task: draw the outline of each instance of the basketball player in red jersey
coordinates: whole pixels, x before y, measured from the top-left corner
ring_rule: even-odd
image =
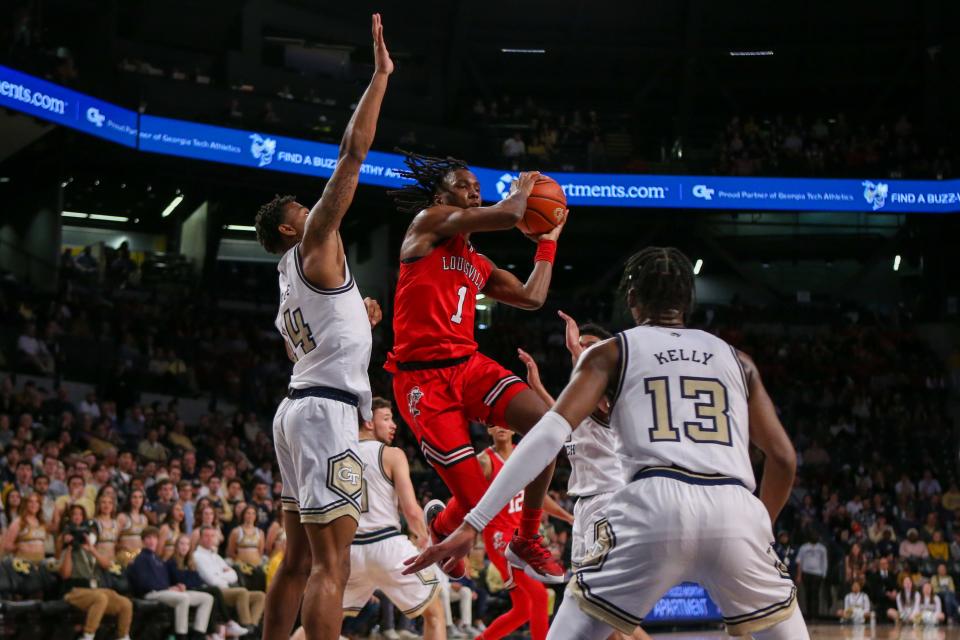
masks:
[[[407,154],[407,176],[415,182],[391,193],[400,211],[416,214],[405,235],[400,252],[401,265],[394,307],[394,347],[384,367],[394,374],[393,385],[401,415],[414,432],[425,456],[454,496],[445,507],[441,501],[429,502],[424,511],[433,540],[440,541],[460,525],[466,512],[480,500],[487,486],[469,436],[469,421],[504,425],[521,434],[527,432],[549,408],[517,375],[478,352],[474,337],[475,295],[481,293],[506,304],[529,310],[540,309],[548,293],[556,244],[562,225],[534,239],[538,244],[533,270],[525,284],[478,252],[470,242],[471,233],[511,229],[521,220],[538,172],[524,173],[514,182],[509,196],[493,206],[481,207],[480,183],[464,162],[450,158],[442,159]],[[520,526],[505,552],[511,563],[542,582],[563,583],[565,571],[543,546],[538,534],[543,502],[554,469],[549,467],[527,487]],[[450,568],[450,577],[459,578],[465,572],[462,558]]]
[[[483,540],[487,555],[500,573],[504,581],[504,588],[509,590],[512,608],[494,620],[490,624],[478,638],[482,640],[498,640],[508,635],[526,622],[530,622],[530,635],[532,640],[545,640],[548,629],[548,595],[545,587],[522,572],[513,572],[504,554],[513,532],[519,527],[525,492],[520,491],[500,513],[502,523],[506,528],[495,527],[493,523],[483,531]],[[487,429],[493,440],[493,445],[477,455],[485,479],[492,482],[514,450],[513,431],[496,426]],[[543,505],[547,512],[572,524],[574,517],[547,496]]]

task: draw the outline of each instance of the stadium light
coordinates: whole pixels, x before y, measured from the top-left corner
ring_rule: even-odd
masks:
[[[894,258],[893,265],[893,269],[895,272],[898,271],[901,263],[901,257],[898,253]]]
[[[227,225],[226,228],[229,231],[237,231],[252,232],[256,231],[256,227],[247,225]]]
[[[701,259],[697,259],[695,263],[693,271],[694,275],[699,275],[703,265],[703,260]]]
[[[120,222],[129,222],[129,217],[101,214],[90,214],[82,212],[68,211],[62,211],[61,216],[69,218],[78,218],[103,221]]]
[[[486,298],[485,294],[481,293],[477,293],[475,297],[476,301],[480,301],[485,299]]]
[[[501,52],[505,53],[518,54],[545,54],[545,49],[539,48],[502,48]]]
[[[81,218],[86,219],[88,216],[88,214],[79,212],[67,211],[62,211],[62,217],[75,218]]]
[[[168,205],[161,214],[161,217],[164,218],[170,215],[175,209],[183,200],[185,196],[177,195]]]
[[[775,51],[769,50],[743,50],[741,51],[729,51],[729,55],[733,57],[756,57],[773,56]]]

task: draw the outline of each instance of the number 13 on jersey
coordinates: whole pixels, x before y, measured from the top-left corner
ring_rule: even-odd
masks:
[[[696,443],[732,445],[729,422],[729,408],[726,388],[719,379],[684,376],[675,379],[679,384],[681,398],[693,402],[674,405],[671,400],[671,377],[664,376],[644,378],[644,390],[650,396],[652,413],[653,427],[649,429],[650,442],[681,442],[680,428],[675,424],[675,418],[680,418],[686,438]],[[691,416],[694,420],[684,419]],[[680,415],[674,416],[674,411]]]

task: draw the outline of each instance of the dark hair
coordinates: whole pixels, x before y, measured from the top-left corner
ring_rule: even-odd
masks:
[[[23,466],[28,466],[32,469],[33,469],[33,465],[31,461],[27,459],[24,459],[19,461],[16,466],[16,470]]]
[[[695,302],[695,290],[693,268],[689,258],[679,250],[673,247],[648,247],[633,255],[626,264],[620,286],[622,295],[634,290],[638,303],[642,305],[647,318],[655,321],[672,311],[681,313],[688,319],[693,310]]]
[[[372,411],[374,412],[379,409],[392,409],[392,402],[385,398],[377,396],[372,399]]]
[[[276,195],[273,199],[259,208],[255,218],[255,225],[257,238],[261,245],[270,253],[280,253],[283,248],[282,235],[277,227],[284,222],[284,210],[287,204],[295,201],[296,196],[290,195]]]
[[[141,539],[144,539],[150,536],[153,536],[159,538],[159,529],[154,526],[147,526],[142,530],[141,535]]]
[[[394,199],[398,212],[415,214],[431,205],[436,194],[440,189],[447,174],[453,171],[468,168],[467,162],[449,156],[445,158],[432,157],[396,149],[405,156],[404,161],[409,170],[400,170],[395,172],[404,178],[411,179],[415,182],[399,189],[387,191],[388,195]]]
[[[67,479],[67,485],[69,486],[73,479],[77,478],[79,479],[86,484],[85,478],[80,474],[71,474]]]
[[[581,336],[591,336],[599,338],[602,340],[613,338],[613,334],[597,324],[588,322],[580,326],[579,329]]]

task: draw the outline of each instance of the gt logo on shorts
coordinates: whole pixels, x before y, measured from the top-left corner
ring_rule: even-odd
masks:
[[[328,463],[327,485],[332,490],[348,500],[355,501],[359,498],[362,492],[362,476],[363,464],[354,452],[349,450],[331,458]]]
[[[415,417],[420,415],[420,411],[416,407],[419,401],[423,398],[423,394],[418,386],[414,386],[407,394],[408,408],[410,415]]]

